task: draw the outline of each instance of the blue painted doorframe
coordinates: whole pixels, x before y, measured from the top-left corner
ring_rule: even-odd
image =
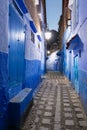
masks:
[[[75,56],[74,59],[74,79],[75,89],[78,94],[79,92],[79,87],[78,74],[78,56]]]
[[[20,84],[22,84],[23,80],[24,70],[24,48],[25,36],[24,29],[24,25],[21,18],[20,17],[18,13],[15,8],[11,5],[9,5],[9,86],[14,86]]]

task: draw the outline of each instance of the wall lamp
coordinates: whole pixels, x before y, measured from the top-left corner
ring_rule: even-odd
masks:
[[[48,40],[52,37],[52,33],[50,31],[46,31],[45,34],[45,39]]]

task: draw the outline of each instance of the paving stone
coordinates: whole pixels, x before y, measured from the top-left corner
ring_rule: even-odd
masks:
[[[87,122],[85,121],[79,121],[79,125],[82,126],[87,126]]]
[[[76,112],[81,112],[81,108],[74,108]]]
[[[70,106],[70,104],[69,103],[65,103],[62,105],[66,106]]]
[[[68,94],[67,93],[63,93],[63,97],[68,97]]]
[[[70,101],[66,99],[65,99],[62,101],[65,103]]]
[[[77,101],[77,97],[76,96],[72,96],[74,97],[71,97],[71,99],[76,99]]]
[[[39,117],[36,117],[35,119],[35,123],[39,122]]]
[[[65,125],[72,126],[74,125],[74,121],[72,120],[65,120]]]
[[[71,111],[73,109],[69,108],[64,108],[64,111]]]
[[[68,94],[63,94],[63,97],[68,97]]]
[[[78,100],[72,100],[73,103],[78,103],[80,101]]]
[[[83,114],[76,114],[77,118],[83,118]]]
[[[52,116],[52,113],[50,112],[46,112],[45,111],[44,116]]]
[[[72,100],[73,99],[77,99],[76,95],[75,97],[76,94],[70,94]]]
[[[49,92],[44,92],[45,95],[49,96],[50,94],[50,89]]]
[[[50,96],[55,96],[55,93],[50,93],[49,97]]]
[[[69,97],[64,96],[63,99],[69,99]]]
[[[78,103],[74,103],[73,106],[78,107],[79,107],[79,104]]]
[[[41,86],[40,92],[43,92],[44,91],[44,87],[45,85],[46,84],[42,85]]]
[[[48,124],[49,126],[50,122],[50,119],[47,119],[43,118],[42,121],[43,124]]]
[[[44,95],[41,97],[46,98],[48,97],[48,95]]]
[[[67,91],[65,90],[63,90],[63,94],[67,94]]]
[[[39,90],[38,94],[42,94],[41,90],[40,92]]]
[[[53,102],[49,102],[48,100],[48,105],[53,105],[55,103]]]
[[[48,101],[54,101],[54,99],[50,98],[49,97]]]
[[[54,126],[54,130],[61,130],[60,124],[55,124]]]
[[[39,104],[44,105],[46,103],[44,101],[40,101]]]
[[[39,105],[39,109],[43,109],[45,107],[43,105]]]
[[[37,100],[40,98],[36,96],[33,98]]]
[[[40,97],[41,97],[41,94],[38,94],[35,96]]]
[[[72,117],[72,113],[65,113],[64,116],[65,114],[65,118],[70,117]]]
[[[50,95],[49,98],[54,98],[54,96]]]
[[[42,101],[46,101],[48,99],[46,98],[41,98]]]
[[[52,106],[48,106],[47,105],[46,110],[52,110]]]
[[[44,127],[40,127],[40,129],[38,130],[49,130],[49,128]]]
[[[37,112],[38,115],[41,115],[42,113],[41,109],[40,111],[39,109]]]

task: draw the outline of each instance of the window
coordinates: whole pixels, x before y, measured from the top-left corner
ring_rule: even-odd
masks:
[[[40,49],[40,43],[38,41],[38,49]]]
[[[34,44],[35,43],[35,39],[34,34],[31,30],[31,40]]]
[[[71,19],[67,19],[67,26],[71,26]]]

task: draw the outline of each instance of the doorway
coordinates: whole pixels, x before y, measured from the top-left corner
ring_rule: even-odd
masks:
[[[17,11],[14,6],[10,5],[9,6],[9,85],[10,87],[13,86],[20,84],[22,84],[23,80],[24,70],[24,44],[25,40],[24,25],[21,17]]]
[[[79,92],[79,87],[78,74],[78,54],[74,59],[74,79],[75,89],[78,94]]]

